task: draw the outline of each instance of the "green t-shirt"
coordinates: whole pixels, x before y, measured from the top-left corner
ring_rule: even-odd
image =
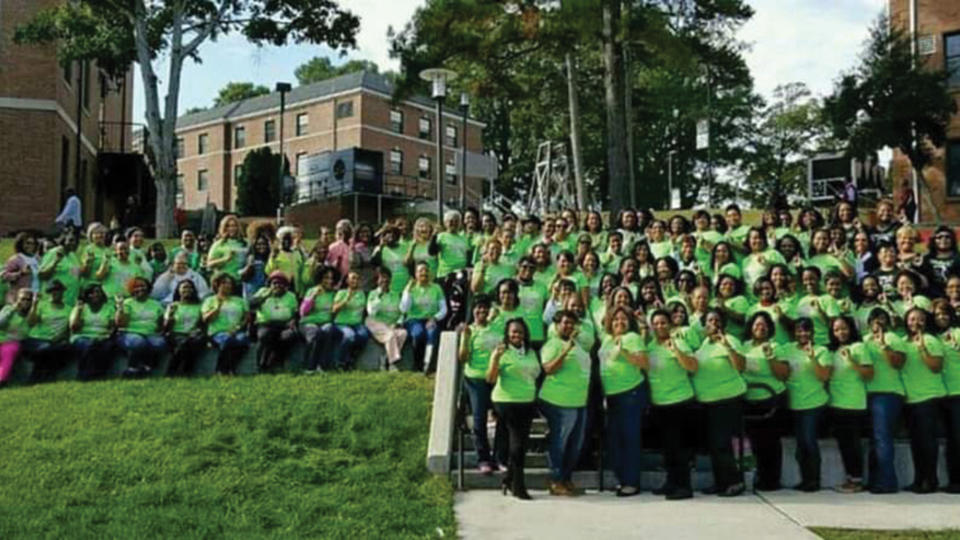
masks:
[[[827,294],[819,295],[812,295],[808,294],[800,298],[795,305],[793,310],[794,314],[794,318],[799,318],[806,317],[811,319],[813,324],[813,341],[815,345],[826,346],[829,342],[829,321],[815,307],[814,302],[818,301],[823,311],[826,313],[827,317],[831,316],[831,312],[839,313],[836,300]]]
[[[367,311],[374,320],[387,325],[395,325],[399,323],[402,317],[402,313],[400,307],[401,297],[400,293],[388,290],[385,294],[378,288],[369,293],[367,299]]]
[[[582,317],[577,325],[577,333],[576,340],[579,346],[588,352],[592,351],[597,337],[596,329],[593,320],[589,317]],[[559,338],[556,322],[549,325],[547,333],[547,339]]]
[[[751,305],[748,299],[742,295],[738,295],[727,299],[725,305],[728,309],[744,317],[750,309]],[[739,339],[744,335],[744,325],[735,321],[728,317],[726,320],[726,333]],[[716,299],[711,301],[711,306],[715,307],[719,305]]]
[[[761,253],[756,254],[752,253],[746,256],[743,260],[741,266],[745,288],[746,295],[753,299],[753,286],[759,278],[766,276],[770,268],[775,264],[781,264],[786,263],[780,253],[773,249],[769,249]]]
[[[893,320],[895,314],[888,308],[878,303],[873,303],[868,305],[861,304],[854,312],[854,318],[860,333],[865,336],[871,332],[871,329],[869,323],[869,315],[873,310],[878,308],[882,309],[887,313],[891,320]]]
[[[556,275],[556,268],[553,266],[549,266],[542,270],[537,270],[534,275],[534,281],[542,286],[549,296],[551,290],[551,286]]]
[[[743,395],[746,391],[746,385],[740,374],[731,364],[729,351],[720,343],[705,339],[696,353],[698,368],[692,379],[695,392],[698,401],[708,403],[732,398]],[[727,334],[726,338],[733,349],[738,351],[743,347],[736,337]]]
[[[69,339],[69,317],[72,309],[65,302],[58,308],[48,299],[42,299],[38,306],[38,311],[39,321],[29,329],[28,336],[33,339],[48,341],[59,341]]]
[[[501,280],[515,276],[515,268],[509,264],[505,264],[501,259],[497,264],[490,265],[485,261],[477,262],[474,272],[484,271],[482,286],[480,291],[486,294],[494,294],[497,285]]]
[[[573,349],[567,354],[558,370],[551,374],[546,375],[539,395],[540,399],[555,406],[572,408],[573,407],[586,407],[590,379],[591,361],[589,353],[578,345],[574,345]],[[542,364],[546,364],[555,360],[562,352],[568,342],[557,338],[551,338],[544,345],[541,351]]]
[[[508,347],[499,360],[499,373],[496,384],[491,395],[491,401],[501,403],[532,403],[536,396],[536,379],[542,371],[535,352],[530,349],[522,351]]]
[[[960,395],[960,328],[950,328],[941,335],[941,342],[943,346],[944,355],[942,376],[949,396],[955,396]]]
[[[775,353],[777,359],[788,363],[791,369],[789,377],[786,382],[790,410],[805,410],[812,409],[826,405],[829,399],[824,383],[817,378],[812,364],[814,360],[822,366],[832,366],[832,354],[825,347],[814,345],[814,359],[811,359],[810,355],[799,347],[795,341],[777,347]]]
[[[593,250],[599,253],[605,251],[607,248],[608,235],[607,231],[602,231],[594,233],[588,233],[591,238],[591,246]]]
[[[649,244],[651,255],[656,259],[670,256],[673,250],[673,243],[668,239],[660,242],[650,242]]]
[[[103,260],[111,251],[110,247],[106,246],[100,246],[91,243],[84,246],[81,257],[81,263],[86,260],[90,261],[87,274],[83,280],[83,284],[88,284],[97,282],[95,275],[101,265]]]
[[[914,295],[911,302],[907,302],[903,300],[895,300],[892,305],[897,315],[905,319],[906,314],[911,308],[918,307],[927,311],[930,312],[932,302],[926,296],[920,295]]]
[[[400,244],[396,247],[383,246],[380,251],[382,265],[391,271],[391,282],[390,287],[391,291],[402,292],[410,278],[410,274],[405,262],[404,252]]]
[[[503,340],[503,331],[499,332],[488,324],[482,327],[476,324],[470,325],[470,340],[468,344],[469,355],[469,359],[464,369],[464,374],[467,378],[476,379],[484,379],[489,365],[490,356],[495,349]]]
[[[616,339],[609,335],[604,338],[599,351],[601,382],[606,395],[614,395],[629,391],[635,388],[644,381],[644,375],[641,368],[628,361],[616,346]],[[644,345],[642,338],[634,332],[630,332],[621,336],[621,350],[633,353],[643,351]]]
[[[141,266],[134,263],[132,259],[128,259],[125,263],[116,258],[111,258],[108,264],[108,273],[103,282],[102,286],[106,295],[111,298],[118,296],[126,297],[129,296],[126,287],[129,280],[135,277],[145,277],[145,274]]]
[[[467,257],[470,247],[465,237],[461,234],[455,234],[448,232],[442,232],[437,235],[437,243],[439,247],[439,252],[438,277],[445,277],[450,273],[464,269],[467,265]]]
[[[123,303],[123,309],[127,319],[127,325],[121,330],[124,332],[148,336],[159,334],[159,328],[158,323],[163,315],[164,309],[162,305],[156,300],[152,298],[148,298],[142,302],[132,298],[126,298]]]
[[[904,339],[903,346],[906,360],[901,371],[902,378],[906,393],[906,403],[911,404],[917,403],[945,396],[947,392],[941,375],[930,370],[920,357],[919,347],[908,339]],[[936,357],[944,357],[943,344],[934,335],[924,334],[924,343],[929,355]]]
[[[742,225],[729,230],[725,235],[734,248],[734,252],[741,250],[749,233],[750,227],[747,225]]]
[[[651,391],[651,400],[654,405],[670,405],[692,399],[695,395],[689,374],[680,364],[675,353],[655,339],[646,345],[646,350],[649,360],[649,369],[647,373]],[[693,355],[692,351],[686,343],[681,340],[674,340],[677,350],[688,355]]]
[[[861,366],[873,365],[873,359],[867,347],[862,343],[854,343],[847,346],[843,346],[832,353],[833,361],[833,369],[828,387],[830,399],[829,406],[833,408],[852,410],[866,410],[867,404],[867,394],[866,385],[863,379],[850,363],[852,361]]]
[[[425,242],[415,242],[412,255],[414,263],[414,267],[419,263],[424,262],[427,264],[431,278],[438,277],[438,263],[437,256],[430,253],[430,241]]]
[[[491,312],[489,325],[494,329],[502,336],[504,335],[506,327],[508,321],[518,318],[523,318],[523,314],[519,307],[519,306],[510,311],[500,305],[496,305]]]
[[[362,324],[363,320],[363,316],[366,304],[366,295],[363,291],[358,289],[353,294],[352,298],[338,311],[334,317],[334,322],[339,325],[344,325],[353,326]],[[334,300],[335,304],[345,301],[351,293],[348,289],[342,289],[336,293]]]
[[[331,291],[328,291],[317,294],[314,300],[314,305],[311,311],[301,319],[301,324],[307,324],[322,325],[331,322],[333,318],[332,313],[332,308],[335,292]],[[316,285],[307,292],[307,297],[321,287]]]
[[[527,285],[521,284],[519,287],[519,294],[518,296],[519,306],[522,316],[530,331],[530,340],[534,342],[542,342],[545,338],[544,331],[543,314],[544,308],[548,295],[545,288],[540,284],[534,281]]]
[[[410,304],[407,314],[407,318],[414,320],[424,320],[433,318],[439,313],[440,307],[440,303],[445,301],[445,297],[442,289],[437,283],[431,283],[426,286],[415,284],[411,286],[408,292],[410,299]]]
[[[210,248],[208,256],[208,260],[220,259],[228,255],[231,257],[227,262],[217,268],[216,271],[221,271],[230,275],[239,281],[239,272],[246,264],[248,249],[245,244],[235,239],[230,238],[215,241]]]
[[[48,284],[54,280],[58,280],[65,286],[64,297],[64,302],[69,305],[74,305],[79,295],[81,282],[80,271],[81,266],[80,262],[80,258],[76,250],[68,253],[64,251],[64,256],[56,265],[53,272],[50,277],[43,281],[43,289]],[[44,256],[39,266],[40,269],[47,268],[54,264],[57,252],[63,251],[63,247],[57,247],[48,251]]]
[[[271,256],[266,265],[264,271],[268,276],[274,272],[278,271],[283,273],[290,281],[294,291],[301,291],[304,263],[302,254],[298,250],[287,251],[281,251],[276,254]]]
[[[188,335],[193,333],[201,328],[201,306],[200,302],[192,303],[177,302],[173,304],[176,308],[173,317],[171,331],[177,335]]]
[[[773,304],[766,306],[759,303],[752,304],[746,314],[747,321],[756,313],[762,311],[768,313],[774,322],[774,332],[773,341],[777,344],[783,344],[789,342],[792,338],[789,331],[784,324],[784,320],[787,316],[788,311],[781,306],[782,317],[777,315],[775,308],[778,304]]]
[[[269,292],[269,289],[260,289],[268,293],[258,307],[256,313],[256,324],[275,323],[287,323],[295,317],[298,309],[298,303],[295,294],[290,291],[285,292],[282,296],[278,297]]]
[[[807,259],[806,264],[812,266],[817,267],[821,273],[821,283],[825,283],[826,274],[831,271],[839,271],[842,269],[842,265],[839,259],[833,255],[829,254],[819,254]]]
[[[871,356],[874,369],[874,377],[866,383],[868,393],[891,393],[904,396],[905,392],[900,370],[893,367],[872,335],[868,333],[863,335],[863,342],[868,352]],[[890,349],[897,352],[905,352],[905,347],[902,338],[891,332],[885,332],[884,337],[886,342]]]
[[[771,354],[775,355],[776,348],[779,344],[774,341],[769,341],[765,344],[755,344],[752,340],[744,343],[742,352],[745,358],[745,368],[742,375],[748,386],[746,397],[747,401],[761,401],[775,396],[763,388],[750,388],[749,384],[764,384],[770,387],[777,396],[786,390],[785,383],[775,377],[771,368],[765,348],[769,348]]]
[[[19,341],[28,336],[29,327],[27,317],[22,315],[16,310],[15,305],[5,305],[0,311],[0,320],[7,319],[7,324],[2,328],[0,328],[0,343],[11,341]]]
[[[609,273],[618,274],[620,264],[623,258],[622,254],[616,254],[609,251],[606,251],[600,254],[600,261],[604,270]]]
[[[177,255],[181,252],[186,253],[188,267],[196,271],[201,271],[200,265],[201,257],[199,251],[195,249],[191,251],[188,251],[180,245],[171,250],[169,259],[171,262],[175,260]]]
[[[231,296],[224,301],[217,316],[208,322],[207,327],[207,334],[213,336],[219,333],[226,332],[232,333],[242,329],[245,321],[245,317],[248,310],[247,304],[242,298],[235,296]],[[214,309],[217,303],[218,296],[210,296],[204,302],[202,306],[202,312],[207,313]]]
[[[719,232],[711,230],[692,233],[697,240],[697,246],[695,250],[695,257],[699,264],[700,268],[705,269],[710,276],[712,272],[711,261],[713,247],[718,243],[724,240],[724,236]]]
[[[109,302],[105,302],[97,312],[93,311],[89,304],[84,304],[82,308],[82,325],[80,331],[76,332],[71,335],[71,343],[80,338],[103,339],[109,337],[113,326],[115,311],[114,305]]]

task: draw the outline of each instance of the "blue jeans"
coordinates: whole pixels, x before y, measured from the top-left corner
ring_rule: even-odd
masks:
[[[575,468],[578,462],[585,436],[586,428],[586,407],[561,407],[539,400],[538,405],[541,413],[546,419],[549,427],[548,444],[548,455],[551,473],[551,479],[556,482],[570,481]]]
[[[891,393],[873,393],[868,395],[868,406],[872,427],[872,436],[870,444],[869,461],[869,485],[872,490],[893,491],[898,490],[899,485],[894,464],[895,455],[894,444],[894,435],[901,413],[904,400],[902,396]]]
[[[129,363],[129,369],[134,370],[151,369],[155,367],[157,357],[165,351],[167,347],[167,343],[163,336],[157,335],[144,335],[133,333],[122,333],[118,335],[118,344],[127,352]]]
[[[334,335],[334,327],[332,323],[326,323],[321,325],[315,324],[301,324],[301,331],[307,344],[306,359],[306,369],[313,370],[320,368],[325,370],[330,368],[332,364],[330,360],[332,355],[330,355],[331,341]]]
[[[414,370],[421,371],[430,366],[431,359],[426,357],[426,349],[427,345],[431,345],[434,350],[436,350],[440,334],[440,329],[439,325],[434,325],[433,328],[427,328],[426,320],[421,319],[407,320],[404,324],[413,348],[414,358]]]
[[[607,396],[607,425],[606,430],[611,463],[620,484],[625,487],[640,487],[640,472],[642,419],[649,402],[649,397],[646,385],[642,384],[629,391]]]
[[[347,369],[352,368],[355,362],[355,356],[366,344],[370,337],[369,331],[363,323],[356,325],[335,325],[335,331],[337,339],[337,344],[334,348],[333,353],[333,358],[334,366],[339,369]]]
[[[473,423],[472,433],[479,462],[491,462],[491,452],[487,429],[487,419],[489,411],[492,407],[491,396],[493,385],[482,379],[475,379],[464,377],[464,388],[469,399]]]
[[[84,381],[104,377],[109,369],[114,349],[114,341],[108,338],[98,339],[84,337],[78,337],[70,344],[76,352],[78,359],[78,379]]]
[[[800,470],[802,483],[819,485],[820,481],[821,458],[818,440],[821,420],[825,407],[818,407],[813,409],[794,411],[794,432],[796,440],[796,457]]]
[[[226,332],[221,332],[214,335],[210,338],[214,345],[219,350],[217,366],[217,372],[231,374],[236,372],[236,367],[243,354],[249,346],[250,341],[246,332],[239,331],[234,333]]]

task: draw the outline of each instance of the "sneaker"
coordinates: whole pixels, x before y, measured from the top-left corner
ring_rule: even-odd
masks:
[[[492,475],[494,471],[494,467],[488,462],[481,462],[478,466],[478,471],[479,473],[487,476]]]
[[[845,483],[835,487],[834,490],[840,493],[850,494],[854,493],[858,493],[864,490],[864,488],[861,482],[852,479],[848,479]]]
[[[665,494],[665,500],[683,500],[692,498],[693,494],[692,490],[685,488],[674,488]]]
[[[635,496],[640,494],[640,489],[636,487],[632,486],[622,486],[617,489],[616,494],[617,497],[628,497]]]
[[[742,495],[745,491],[745,485],[742,481],[741,483],[734,484],[730,486],[724,490],[718,493],[718,497],[734,497]]]
[[[499,463],[497,463],[495,467],[495,471],[497,472],[504,473],[508,471],[508,467],[506,465]]]
[[[567,487],[564,482],[557,482],[551,481],[549,484],[549,494],[552,496],[573,496],[573,494]]]
[[[565,481],[564,484],[571,494],[575,496],[584,494],[585,490],[576,486],[572,481]]]

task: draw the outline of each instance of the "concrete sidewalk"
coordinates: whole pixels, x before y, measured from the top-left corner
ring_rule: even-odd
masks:
[[[691,500],[672,502],[647,494],[619,500],[610,492],[592,492],[577,498],[554,498],[541,491],[532,493],[534,501],[519,501],[491,489],[456,494],[455,508],[460,535],[468,539],[577,539],[590,538],[617,539],[621,538],[668,539],[717,539],[736,538],[796,540],[819,538],[806,527],[826,527],[864,529],[960,529],[960,496],[940,494],[922,496],[907,494],[876,496],[866,494],[846,495],[825,491],[813,494],[786,491],[760,496],[747,495],[732,499],[698,496]]]

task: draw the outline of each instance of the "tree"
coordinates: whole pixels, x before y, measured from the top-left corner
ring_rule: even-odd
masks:
[[[300,86],[328,79],[349,73],[359,71],[365,71],[375,73],[379,73],[379,68],[376,63],[368,60],[350,60],[339,66],[334,66],[329,57],[315,57],[295,68],[294,73]]]
[[[231,32],[240,32],[250,43],[280,46],[290,42],[326,44],[333,48],[354,47],[359,20],[354,14],[340,8],[335,0],[86,0],[82,2],[64,2],[39,12],[35,18],[16,30],[15,39],[18,43],[58,44],[59,59],[64,62],[94,60],[98,67],[115,76],[123,75],[134,61],[140,65],[145,101],[149,154],[157,190],[156,231],[158,237],[167,238],[175,233],[176,170],[175,133],[183,64],[188,60],[200,61],[200,45]],[[167,93],[161,102],[155,65],[161,58],[168,62]]]
[[[271,216],[275,213],[280,201],[280,183],[278,176],[280,155],[273,153],[267,146],[248,152],[241,167],[241,173],[237,181],[237,211],[244,215]],[[289,161],[284,159],[285,175],[289,173]]]
[[[910,40],[901,30],[891,27],[885,17],[880,17],[874,25],[859,64],[852,72],[843,76],[837,84],[832,95],[825,99],[824,110],[835,137],[847,144],[847,153],[852,157],[862,158],[874,156],[883,147],[894,147],[909,159],[918,180],[919,188],[934,212],[936,221],[940,223],[940,214],[925,179],[924,170],[931,162],[935,148],[945,145],[950,117],[956,112],[956,105],[948,90],[948,73],[942,70],[933,70],[922,67],[912,56]]]
[[[218,95],[214,101],[214,107],[218,107],[240,101],[263,95],[269,94],[271,90],[267,87],[262,85],[256,85],[250,82],[229,82],[224,87],[219,90]]]

